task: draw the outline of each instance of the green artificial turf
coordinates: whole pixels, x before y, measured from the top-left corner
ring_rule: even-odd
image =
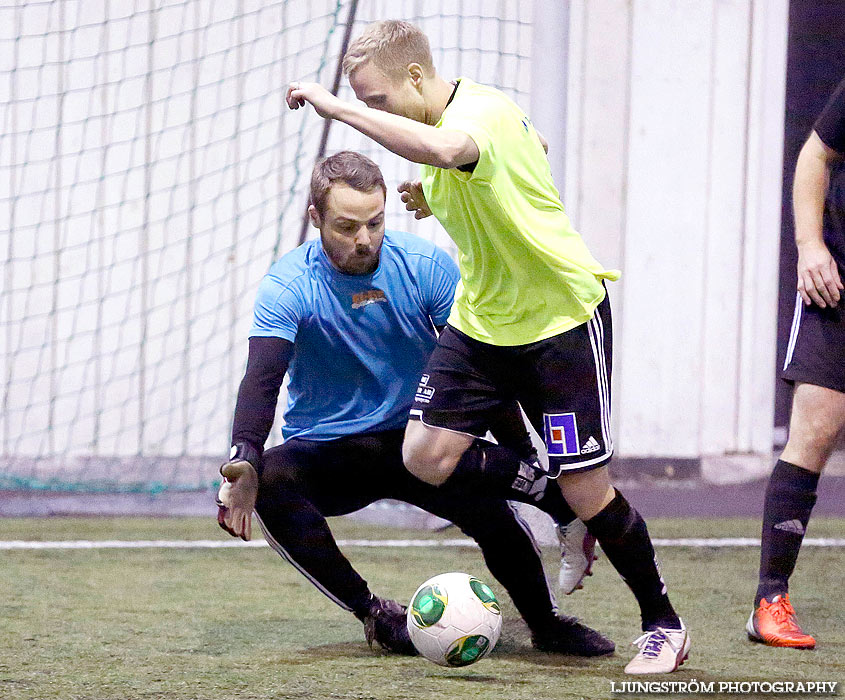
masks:
[[[609,635],[618,645],[614,657],[589,660],[538,653],[531,648],[528,631],[474,548],[345,548],[345,552],[376,593],[406,602],[420,582],[437,572],[467,570],[489,582],[504,603],[505,623],[500,644],[489,658],[464,669],[444,669],[422,659],[381,655],[365,646],[362,626],[353,616],[334,605],[268,547],[253,549],[131,549],[0,551],[0,698],[81,700],[274,698],[425,699],[487,698],[499,700],[644,697],[612,691],[628,680],[622,669],[635,650],[629,644],[639,633],[637,606],[631,594],[603,556],[582,591],[561,599],[561,609]],[[844,550],[804,547],[792,583],[792,598],[804,627],[820,640],[816,651],[773,649],[748,642],[744,629],[756,585],[757,548],[662,548],[658,551],[672,600],[691,632],[692,652],[682,670],[659,680],[712,683],[744,681],[845,681],[845,608],[840,599]],[[52,518],[0,520],[0,540],[229,539],[210,519]],[[711,520],[655,520],[649,524],[653,537],[757,537],[760,523],[749,519]],[[386,529],[335,518],[331,523],[338,539],[461,538],[455,529],[436,534]],[[843,536],[845,520],[819,518],[811,523],[808,537]],[[552,580],[557,578],[555,551],[543,550]]]

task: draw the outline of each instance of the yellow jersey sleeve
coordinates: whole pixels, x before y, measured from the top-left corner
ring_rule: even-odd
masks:
[[[472,173],[422,165],[422,181],[428,204],[458,247],[461,278],[449,323],[478,340],[498,345],[526,344],[561,333],[587,321],[606,294],[601,281],[618,279],[620,272],[603,268],[592,256],[578,233],[572,228],[552,179],[549,163],[538,136],[527,115],[503,93],[463,78],[436,127],[468,133],[479,149],[479,159]]]

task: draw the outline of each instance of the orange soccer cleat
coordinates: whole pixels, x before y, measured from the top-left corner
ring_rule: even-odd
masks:
[[[770,602],[763,598],[757,609],[753,611],[746,626],[749,639],[776,647],[788,647],[804,649],[811,649],[815,647],[816,641],[813,637],[805,633],[798,624],[794,609],[790,603],[788,594],[774,596]]]

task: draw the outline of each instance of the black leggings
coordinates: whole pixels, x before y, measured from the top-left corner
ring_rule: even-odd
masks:
[[[350,513],[384,498],[404,501],[454,523],[467,535],[478,542],[489,570],[508,592],[518,610],[532,630],[542,629],[556,613],[556,606],[534,541],[507,501],[480,497],[466,490],[431,486],[417,479],[404,468],[401,453],[404,430],[394,430],[327,441],[314,441],[294,438],[264,453],[256,510],[266,536],[272,547],[298,569],[320,590],[338,605],[359,615],[363,614],[370,597],[369,588],[337,546],[325,518]]]

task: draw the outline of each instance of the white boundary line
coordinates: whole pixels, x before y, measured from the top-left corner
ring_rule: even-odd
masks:
[[[268,546],[265,540],[255,540],[248,542],[233,540],[94,540],[40,541],[9,540],[0,542],[0,550],[79,550],[102,549],[209,549],[232,548],[259,548]],[[389,539],[379,540],[350,539],[336,541],[340,547],[398,548],[447,547],[477,547],[476,543],[469,539],[430,539],[408,540]],[[674,539],[656,538],[651,541],[658,547],[722,548],[729,547],[760,547],[760,540],[756,538],[680,538]],[[802,546],[836,548],[845,546],[845,538],[805,538]]]

